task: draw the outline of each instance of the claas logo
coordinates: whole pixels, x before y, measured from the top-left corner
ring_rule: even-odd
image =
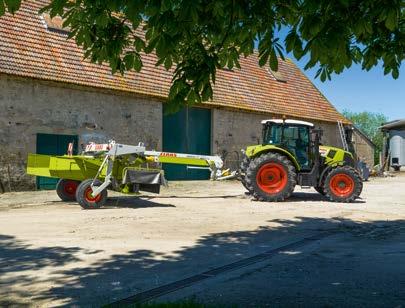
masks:
[[[178,156],[174,153],[171,153],[163,152],[159,155],[165,157],[175,157]]]

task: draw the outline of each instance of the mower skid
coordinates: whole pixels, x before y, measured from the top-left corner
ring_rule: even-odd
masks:
[[[150,184],[167,185],[166,180],[164,177],[164,174],[162,170],[150,170],[134,168],[124,168],[123,184],[129,183],[140,184]]]

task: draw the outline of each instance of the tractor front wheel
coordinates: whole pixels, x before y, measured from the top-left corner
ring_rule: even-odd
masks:
[[[354,168],[347,166],[340,166],[342,167],[337,167],[331,171],[330,171],[325,180],[324,185],[324,190],[325,194],[331,201],[338,202],[344,202],[346,203],[355,201],[360,195],[362,190],[363,185],[362,180],[360,175]]]
[[[107,190],[105,189],[96,196],[94,198],[92,195],[92,190],[91,185],[93,181],[93,179],[88,179],[84,181],[78,186],[76,193],[76,199],[77,201],[83,209],[97,209],[101,207],[106,202],[107,196]],[[99,180],[95,180],[94,182],[94,186],[98,186],[102,184]]]
[[[296,185],[296,172],[294,167],[289,159],[282,155],[277,153],[266,153],[252,160],[246,172],[246,181],[249,191],[251,191],[256,199],[260,201],[272,201],[270,202],[282,201],[291,195]]]
[[[56,186],[56,190],[57,194],[63,202],[64,201],[75,201],[76,199],[76,193],[77,189],[80,184],[80,182],[79,181],[64,179],[60,179],[57,184]]]

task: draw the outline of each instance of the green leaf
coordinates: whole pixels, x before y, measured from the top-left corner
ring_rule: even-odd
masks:
[[[191,105],[201,102],[201,99],[199,94],[194,90],[190,90],[190,91],[187,97],[187,104]]]
[[[320,78],[322,82],[326,81],[327,75],[326,74],[326,70],[324,69],[322,69],[322,74],[321,72]]]
[[[102,27],[106,27],[108,25],[109,21],[109,20],[108,16],[104,14],[100,14],[95,20],[98,26]]]
[[[134,57],[134,61],[133,66],[135,70],[135,71],[140,72],[143,66],[143,65],[142,61],[139,55],[137,55]]]
[[[13,14],[19,9],[21,4],[21,0],[4,0],[8,10],[11,14]]]
[[[208,101],[208,100],[213,98],[213,93],[212,88],[210,83],[209,83],[207,84],[206,84],[202,92],[201,97],[202,95],[202,100],[204,101]]]
[[[125,56],[123,60],[125,64],[127,70],[131,70],[133,68],[134,64],[134,55],[131,53],[126,55]]]
[[[162,0],[161,3],[161,10],[162,12],[167,11],[171,9],[172,5],[170,0]]]
[[[297,35],[294,29],[292,29],[288,34],[285,39],[286,51],[289,52],[290,52],[295,49],[297,37]]]
[[[350,3],[350,0],[339,0],[339,1],[344,7],[348,7]]]
[[[137,37],[136,36],[134,44],[135,46],[135,50],[138,52],[142,51],[145,47],[145,43],[141,38]]]
[[[3,0],[0,0],[0,16],[4,15],[5,13],[5,6]]]
[[[399,75],[399,71],[398,68],[393,68],[392,72],[392,76],[394,79],[398,79]]]
[[[271,70],[276,71],[274,72],[278,71],[278,61],[276,53],[274,48],[272,48],[270,58],[270,66]]]
[[[319,78],[318,77],[321,73],[322,72],[322,68],[319,68],[316,73],[315,78]]]
[[[277,43],[276,45],[275,43],[275,48],[277,51],[277,53],[281,59],[285,61],[285,56],[284,58],[283,50],[281,45]]]
[[[387,15],[385,22],[385,25],[389,30],[394,31],[397,27],[397,14],[396,10],[390,10],[388,14]]]
[[[162,58],[166,56],[168,51],[168,45],[165,37],[164,35],[159,38],[161,39],[158,39],[155,49],[156,49],[156,53],[159,58]]]
[[[264,66],[267,62],[270,55],[270,50],[268,50],[262,54],[259,59],[259,64],[260,66]]]
[[[169,56],[165,58],[164,65],[165,69],[168,70],[171,68],[172,64],[172,58]]]

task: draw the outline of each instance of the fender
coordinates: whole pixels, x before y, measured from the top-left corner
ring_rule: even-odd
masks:
[[[338,166],[343,166],[344,164],[344,162],[337,162],[339,163],[330,164],[332,165],[327,165],[327,166],[322,172],[319,177],[318,181],[318,185],[320,185],[322,182],[324,178],[329,172],[329,171]]]

